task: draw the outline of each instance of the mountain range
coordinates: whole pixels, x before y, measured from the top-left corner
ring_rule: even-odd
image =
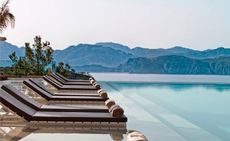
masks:
[[[178,46],[166,49],[158,48],[160,49],[151,49],[140,47],[132,48],[132,49],[127,46],[115,43],[109,42],[102,42],[94,44],[82,44],[74,45],[70,46],[63,50],[54,50],[54,58],[56,62],[64,62],[69,64],[78,71],[103,72],[118,72],[141,73],[147,73],[170,74],[221,74],[230,75],[230,49],[222,47],[200,51]],[[24,55],[24,47],[18,48],[18,47],[6,42],[0,42],[0,59],[4,59],[7,60],[10,53],[15,51],[19,57]]]

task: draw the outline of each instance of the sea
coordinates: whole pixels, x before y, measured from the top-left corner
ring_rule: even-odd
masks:
[[[8,67],[12,65],[12,61],[10,60],[0,60],[0,67]]]
[[[128,118],[127,126],[127,130],[136,130],[142,132],[147,137],[149,141],[230,141],[230,76],[218,75],[170,75],[148,74],[109,73],[91,73],[102,87],[102,88],[108,92],[110,99],[114,99],[124,110],[125,114]],[[42,132],[32,131],[20,140],[25,141],[35,140],[54,141],[73,141],[77,140],[86,141],[126,141],[126,137],[125,133],[121,138],[115,138],[108,132],[98,133],[92,132],[88,133],[76,132],[69,132],[66,128],[66,132],[57,133],[54,130],[52,133],[48,132]]]

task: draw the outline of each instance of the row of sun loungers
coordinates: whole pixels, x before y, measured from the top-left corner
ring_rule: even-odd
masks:
[[[30,80],[27,80],[23,82],[23,83],[38,94],[44,98],[48,101],[53,100],[63,100],[61,101],[65,100],[78,101],[104,101],[108,99],[109,98],[104,98],[99,96],[99,93],[98,96],[94,96],[85,94],[84,96],[84,94],[74,95],[56,95],[48,91],[44,90],[45,88],[41,89],[43,88],[39,87]]]
[[[50,76],[61,84],[64,85],[82,85],[91,86],[93,85],[89,82],[91,81],[71,81],[73,82],[69,81],[66,81],[61,78],[57,75],[51,74]]]
[[[124,114],[123,110],[120,106],[116,105],[114,101],[110,100],[106,92],[100,89],[100,85],[97,84],[94,78],[90,78],[90,80],[71,80],[64,77],[59,74],[53,74],[50,76],[43,76],[42,78],[57,89],[72,90],[94,90],[96,93],[59,93],[59,94],[51,92],[48,88],[36,80],[32,79],[25,80],[23,83],[26,87],[34,92],[47,101],[47,104],[42,104],[25,94],[20,91],[11,85],[2,85],[0,92],[0,100],[4,107],[6,107],[14,113],[23,118],[27,121],[49,121],[76,122],[108,122],[125,123],[127,122],[127,118]],[[71,105],[50,105],[48,101],[92,101],[100,103],[96,105],[84,104],[79,103]]]
[[[65,85],[67,84],[62,84],[52,77],[50,76],[43,76],[43,79],[52,85],[59,90],[99,90],[100,88],[100,86],[98,85],[81,85],[73,84]]]
[[[88,82],[90,80],[85,80],[77,79],[79,80],[73,79],[69,79],[65,77],[58,73],[54,74],[63,80],[63,81],[68,82]],[[91,76],[91,78],[92,78],[92,77]]]
[[[98,94],[96,90],[95,93],[60,93],[56,94],[47,89],[46,87],[41,84],[42,83],[34,79],[27,79],[29,80],[25,80],[23,83],[28,87],[35,91],[35,90],[37,87],[43,90],[52,95],[57,96],[99,96],[99,92]]]

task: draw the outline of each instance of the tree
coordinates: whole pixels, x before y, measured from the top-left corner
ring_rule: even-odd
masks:
[[[9,55],[10,60],[11,58],[12,64],[13,62],[12,68],[15,73],[17,73],[17,66],[18,58],[15,51],[14,53],[13,51],[13,53]]]
[[[8,0],[6,2],[2,4],[2,7],[0,7],[0,32],[3,32],[4,29],[8,27],[9,23],[11,26],[12,27],[14,27],[15,23],[15,19],[14,15],[10,12],[9,6],[8,6],[10,1]],[[4,41],[6,39],[5,37]],[[4,38],[3,36],[2,38]]]
[[[12,53],[9,57],[11,60],[13,64],[12,66],[12,70],[13,74],[20,75],[24,74],[25,75],[31,74],[36,75],[40,75],[47,74],[50,66],[50,68],[51,68],[53,66],[51,64],[53,60],[53,51],[51,47],[49,45],[51,44],[48,42],[42,42],[41,38],[40,36],[36,36],[34,39],[33,49],[30,45],[30,43],[25,43],[25,56],[23,57],[17,57],[15,52]],[[64,69],[64,64],[63,67]],[[51,73],[51,69],[50,70]]]
[[[26,57],[30,64],[32,68],[35,72],[35,74],[39,75],[43,75],[45,72],[46,67],[53,61],[53,57],[52,55],[53,51],[51,47],[49,45],[51,44],[48,42],[42,42],[42,40],[40,36],[36,36],[34,39],[34,44],[32,45],[34,49],[33,51],[29,43],[25,43],[26,49]]]
[[[7,0],[5,3],[4,2],[0,8],[0,33],[3,32],[4,29],[8,27],[9,24],[11,24],[11,27],[14,27],[15,23],[15,18],[14,16],[10,11],[8,4],[9,4],[9,0]],[[1,37],[0,35],[0,41],[5,41],[6,39],[6,37]]]
[[[72,75],[70,74],[75,73],[75,70],[70,68],[72,67],[68,64],[63,63],[65,62],[59,62],[57,66],[56,67],[56,72],[62,74],[62,75],[67,76]]]

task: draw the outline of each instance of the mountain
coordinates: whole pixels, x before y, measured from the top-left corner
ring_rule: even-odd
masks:
[[[168,56],[162,56],[154,58],[149,59],[147,58],[133,58],[128,60],[127,63],[124,64],[118,67],[119,71],[125,72],[136,73],[148,73],[167,74],[210,74],[213,72],[211,71],[209,63],[201,60],[188,58],[183,56],[170,55]]]
[[[7,42],[1,41],[0,42],[0,60],[9,60],[9,55],[13,52],[15,51],[18,57],[20,56],[24,56],[24,50],[26,50],[22,47],[20,48],[15,45],[13,45]]]
[[[198,51],[188,52],[181,55],[186,56],[192,58],[203,59],[212,58],[223,57],[230,56],[230,49],[222,47],[221,47],[214,49],[210,49],[202,51]]]
[[[176,54],[180,54],[194,52],[197,50],[194,50],[187,48],[179,46],[177,46],[167,49],[166,50],[172,53]]]
[[[229,75],[230,73],[230,57],[218,57],[220,58],[209,59],[205,59],[204,61],[209,63],[210,65],[210,67],[213,73],[218,74],[224,74]]]
[[[98,42],[100,43],[96,43],[95,45],[104,47],[108,47],[114,49],[114,50],[118,50],[122,51],[126,53],[131,53],[131,49],[127,46],[116,43],[110,42]]]
[[[107,47],[103,47],[99,45],[81,44],[80,44],[76,46],[71,46],[61,51],[56,52],[54,53],[54,57],[57,62],[61,62],[62,61],[66,63],[68,63],[72,66],[92,65],[92,64],[96,65],[100,65],[106,67],[114,67],[124,63],[129,59],[135,57],[131,54],[129,54],[119,50],[114,50],[113,48]]]
[[[182,56],[171,55],[167,56],[162,56],[154,58],[148,59],[150,58],[141,58],[143,57],[129,59],[127,62],[117,67],[113,68],[105,67],[97,65],[90,65],[78,67],[76,69],[81,71],[98,72],[119,72],[140,73],[144,73],[165,74],[207,74],[226,75],[230,75],[230,57],[223,57],[210,59],[206,59],[202,60],[189,58]]]
[[[100,42],[102,43],[90,44],[82,44],[70,46],[63,50],[55,50],[54,55],[54,60],[57,62],[64,62],[70,64],[72,68],[76,69],[78,71],[105,72],[122,72],[139,73],[180,74],[225,74],[230,75],[230,49],[221,47],[215,49],[211,49],[202,51],[194,50],[188,48],[177,46],[167,49],[151,49],[138,47],[131,49],[127,46],[115,43],[109,42]],[[9,60],[9,56],[14,50],[18,56],[24,56],[24,48],[19,48],[16,46],[6,42],[0,42],[0,66],[6,66],[6,62],[1,61],[4,60]]]
[[[155,49],[150,49],[146,48],[138,47],[135,48],[131,51],[134,56],[141,57],[152,58],[161,56],[170,55],[178,55],[187,56],[184,54],[187,54],[191,52],[197,52],[194,50],[178,46],[176,46],[168,49],[161,49],[163,48]]]
[[[105,67],[100,65],[96,65],[92,64],[94,65],[89,65],[77,66],[73,68],[80,72],[113,72],[118,71],[116,69],[118,68],[115,68]]]

